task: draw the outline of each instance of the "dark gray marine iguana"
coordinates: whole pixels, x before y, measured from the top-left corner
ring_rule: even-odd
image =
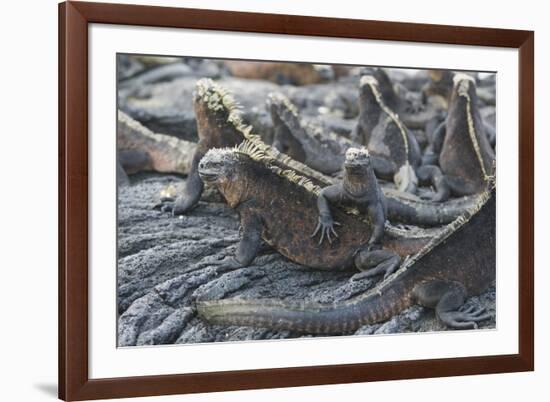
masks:
[[[273,93],[268,96],[267,104],[274,124],[274,147],[312,168],[326,174],[333,175],[341,172],[347,149],[360,147],[363,142],[357,142],[358,137],[357,130],[361,131],[364,124],[368,124],[368,129],[376,131],[375,137],[369,145],[373,167],[377,177],[394,182],[399,191],[412,192],[416,190],[416,177],[414,170],[421,160],[420,151],[415,137],[409,132],[396,115],[383,102],[378,91],[378,102],[371,88],[362,92],[370,92],[371,100],[367,100],[367,95],[363,94],[359,105],[373,101],[374,105],[368,107],[368,117],[366,111],[360,107],[361,113],[358,124],[354,130],[355,141],[324,130],[311,122],[307,122],[301,118],[295,106],[283,95],[279,93]],[[364,121],[373,119],[372,124]]]
[[[426,245],[440,229],[398,229],[388,225],[379,250],[370,250],[367,246],[375,229],[371,222],[358,216],[355,211],[336,208],[331,212],[334,219],[342,224],[342,230],[338,237],[329,243],[319,243],[312,235],[318,220],[317,199],[322,189],[292,169],[283,169],[275,165],[270,157],[250,142],[245,142],[234,148],[212,149],[201,159],[198,170],[202,180],[216,187],[229,205],[239,213],[242,232],[235,259],[242,265],[249,265],[257,255],[262,239],[280,253],[294,262],[313,268],[327,270],[341,270],[355,267],[361,271],[373,270],[372,274],[391,273],[398,265],[401,258],[416,253]]]
[[[175,215],[184,214],[197,204],[205,186],[198,173],[198,163],[209,149],[235,146],[246,140],[252,143],[270,157],[272,163],[283,169],[291,169],[310,180],[319,187],[326,187],[338,183],[340,179],[327,176],[293,159],[289,156],[264,143],[258,135],[254,134],[251,126],[245,124],[238,104],[230,93],[217,83],[209,79],[202,79],[197,82],[194,97],[194,103],[199,139],[192,161],[189,174],[184,188],[177,197],[169,196],[161,198],[161,204],[156,205],[164,210],[172,211]],[[451,222],[463,213],[475,200],[471,197],[450,200],[444,203],[437,204],[414,197],[406,196],[400,192],[384,189],[387,202],[388,216],[391,222],[424,226],[438,226]],[[344,159],[340,159],[340,169]]]
[[[268,94],[266,105],[274,125],[274,131],[272,147],[300,162],[324,174],[335,175],[341,171],[345,153],[347,149],[358,145],[346,138],[324,129],[320,126],[311,121],[306,121],[301,117],[297,108],[286,96],[278,92]]]
[[[399,116],[407,128],[412,129],[424,129],[427,122],[433,118],[438,112],[438,108],[431,104],[423,91],[414,91],[410,90],[404,85],[399,82],[394,83],[384,68],[364,68],[361,75],[371,75],[377,80],[379,89],[383,99],[386,105]]]
[[[378,177],[395,181],[400,189],[414,193],[416,189],[417,181],[415,171],[421,162],[421,151],[416,139],[393,110],[386,105],[379,87],[378,80],[372,75],[363,75],[360,80],[359,115],[357,124],[352,132],[351,139],[367,147],[372,155],[377,157],[385,163],[381,165],[374,165],[375,171]]]
[[[325,237],[331,243],[331,236],[338,237],[334,226],[341,224],[332,219],[331,205],[346,205],[357,209],[360,215],[368,217],[373,229],[366,246],[368,250],[378,249],[382,247],[382,242],[386,220],[387,210],[385,198],[379,186],[370,162],[369,151],[365,148],[349,148],[346,152],[346,158],[344,164],[344,176],[342,182],[323,188],[320,192],[317,199],[317,204],[319,212],[319,222],[312,236],[320,232],[320,244]]]
[[[491,179],[490,173],[493,169],[495,154],[488,138],[478,108],[475,79],[469,75],[458,73],[453,76],[454,85],[449,105],[449,110],[446,119],[434,133],[431,151],[434,155],[425,158],[425,163],[430,161],[434,164],[426,164],[417,170],[418,177],[423,182],[432,183],[436,189],[435,193],[428,196],[434,201],[443,201],[448,199],[451,193],[457,196],[471,195],[481,192]]]
[[[385,321],[415,303],[435,310],[436,317],[448,327],[456,329],[472,329],[477,327],[477,323],[491,317],[481,309],[463,308],[467,298],[482,293],[495,282],[495,190],[481,192],[477,197],[477,204],[448,226],[413,256],[403,261],[398,270],[361,296],[348,301],[323,304],[308,302],[286,302],[281,300],[232,298],[223,300],[196,300],[198,315],[212,324],[223,325],[249,326],[316,334],[341,334],[352,333],[362,326]]]

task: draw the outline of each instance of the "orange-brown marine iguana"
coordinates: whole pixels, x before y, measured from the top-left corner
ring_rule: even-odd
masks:
[[[398,270],[361,296],[348,301],[323,304],[308,302],[288,302],[270,299],[252,299],[234,298],[222,300],[197,300],[198,315],[212,324],[260,327],[306,333],[325,334],[341,334],[352,333],[364,325],[385,321],[412,305],[416,304],[435,309],[436,317],[447,326],[456,329],[470,329],[478,327],[476,323],[490,318],[483,309],[463,308],[467,298],[482,293],[495,282],[495,190],[484,191],[476,196],[477,203],[428,242],[414,255],[403,260]],[[279,205],[282,196],[289,201],[298,199],[282,182],[278,184],[276,206],[268,209],[256,204],[254,199],[244,206],[245,214],[241,213],[241,219],[248,225],[256,225],[247,241],[247,247],[256,242],[261,230],[265,238],[278,250],[291,258],[313,266],[335,268],[335,265],[348,263],[351,256],[350,244],[355,247],[369,236],[369,231],[357,233],[351,221],[345,223],[337,247],[334,242],[329,248],[319,249],[316,244],[308,243],[308,237],[304,231],[311,229],[311,206],[304,211],[304,205],[298,202],[294,205]],[[242,180],[232,181],[229,177],[238,172],[247,172],[258,178],[271,177],[271,173],[243,167],[240,157],[235,158],[235,151],[214,152],[206,158],[203,173],[208,179],[226,182],[222,186],[230,187]],[[235,188],[227,194],[234,204],[244,200]],[[284,213],[286,225],[280,225],[280,213]],[[272,187],[264,190],[273,193]],[[234,162],[224,162],[225,157]],[[294,216],[288,217],[289,211]]]
[[[163,200],[162,210],[171,211],[175,215],[180,215],[185,213],[197,204],[203,191],[204,185],[198,174],[198,163],[208,150],[213,148],[230,147],[237,145],[246,140],[253,141],[266,152],[270,154],[279,164],[297,169],[308,177],[322,181],[324,176],[274,149],[263,143],[259,136],[252,134],[252,127],[246,125],[240,113],[239,106],[230,93],[210,79],[202,79],[197,82],[193,101],[197,124],[199,141],[191,163],[191,167],[185,187],[181,193],[174,201],[170,199]]]
[[[327,243],[318,242],[311,234],[315,231],[319,214],[316,204],[322,189],[294,170],[278,167],[273,159],[253,143],[247,141],[234,148],[212,149],[200,160],[198,171],[202,180],[218,189],[230,207],[239,212],[242,234],[235,258],[242,265],[249,265],[255,257],[261,244],[261,239],[290,260],[312,268],[328,270],[340,270],[354,267],[362,271],[370,271],[360,277],[384,273],[388,276],[398,265],[401,258],[416,253],[430,241],[440,229],[423,230],[418,228],[407,230],[397,229],[388,225],[382,241],[374,251],[369,243],[374,232],[379,229],[367,219],[362,219],[355,210],[334,208],[331,214],[343,227],[337,238]]]

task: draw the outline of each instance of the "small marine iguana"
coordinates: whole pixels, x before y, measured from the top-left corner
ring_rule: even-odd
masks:
[[[301,118],[295,106],[283,95],[279,93],[273,93],[268,96],[267,104],[274,124],[274,141],[273,146],[281,151],[285,152],[307,165],[323,173],[333,175],[341,171],[347,149],[361,147],[360,143],[327,131]],[[369,107],[368,116],[365,110],[360,115],[358,126],[354,129],[356,140],[358,127],[363,127],[364,121],[368,120],[367,126],[371,127],[370,119],[376,120],[376,124],[372,123],[372,129],[376,132],[375,139],[369,142],[372,164],[377,177],[395,182],[399,191],[414,192],[416,188],[416,177],[414,169],[420,161],[420,150],[414,136],[409,132],[396,115],[384,105],[383,100],[379,97],[380,106],[372,91],[369,91],[376,106]],[[365,103],[361,100],[360,105]]]
[[[484,192],[477,196],[477,205],[451,224],[414,256],[404,261],[396,272],[363,295],[349,301],[324,304],[305,302],[288,302],[270,299],[248,299],[236,298],[221,300],[197,300],[198,315],[212,324],[225,325],[250,326],[317,334],[341,334],[352,333],[364,325],[385,321],[415,303],[435,310],[436,317],[448,327],[456,329],[472,329],[477,327],[477,323],[491,317],[483,309],[463,308],[466,298],[482,293],[495,282],[495,190]]]
[[[346,158],[344,164],[344,176],[342,182],[322,189],[318,195],[317,202],[319,213],[319,221],[312,236],[313,237],[320,232],[320,245],[325,237],[331,242],[331,235],[338,237],[334,225],[341,225],[333,220],[330,205],[347,205],[357,209],[362,216],[367,216],[373,228],[371,236],[366,245],[368,250],[379,249],[381,245],[386,221],[387,211],[385,198],[379,186],[370,162],[369,151],[365,148],[349,148],[346,152]]]
[[[432,150],[435,157],[425,159],[438,159],[439,167],[435,165],[425,165],[417,170],[418,177],[424,182],[432,183],[436,187],[436,192],[430,196],[433,201],[443,201],[449,198],[451,193],[458,196],[469,195],[478,193],[484,189],[491,177],[491,173],[495,159],[495,155],[488,138],[479,111],[474,77],[461,73],[454,75],[454,85],[450,101],[448,114],[446,119],[433,134]]]
[[[250,142],[244,142],[236,148],[212,149],[201,159],[198,171],[202,180],[216,186],[230,207],[236,209],[240,216],[242,235],[236,254],[236,260],[243,265],[249,265],[257,254],[262,239],[280,253],[295,262],[314,268],[328,270],[339,270],[355,267],[363,271],[370,270],[370,275],[384,273],[389,274],[398,266],[400,258],[415,253],[427,244],[438,230],[396,230],[389,225],[381,245],[383,249],[371,251],[367,246],[374,230],[373,225],[352,212],[336,208],[332,212],[333,217],[344,226],[337,240],[330,243],[321,244],[311,236],[318,218],[317,199],[322,189],[292,169],[283,169],[274,164],[272,158]]]

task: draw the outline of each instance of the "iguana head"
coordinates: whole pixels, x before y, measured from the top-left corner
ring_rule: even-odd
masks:
[[[456,73],[453,77],[453,87],[457,94],[463,96],[467,96],[472,89],[475,89],[475,78],[470,75],[462,73]]]
[[[375,76],[370,74],[361,76],[360,81],[360,97],[375,97],[375,93],[380,91],[379,86],[379,82]]]
[[[234,149],[228,148],[215,148],[209,150],[201,160],[198,167],[198,172],[200,177],[205,183],[222,184],[231,181],[237,172],[237,168],[239,163],[239,154]]]
[[[358,148],[351,147],[347,150],[345,156],[344,167],[347,172],[355,172],[360,170],[364,170],[370,167],[370,157],[368,149],[364,147]]]

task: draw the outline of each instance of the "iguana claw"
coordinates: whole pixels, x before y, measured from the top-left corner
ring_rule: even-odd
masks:
[[[336,225],[340,226],[341,224],[339,222],[333,221],[331,217],[325,216],[320,216],[318,223],[314,231],[310,237],[312,238],[316,236],[319,231],[321,234],[321,236],[318,244],[321,245],[325,237],[325,235],[331,245],[332,244],[331,233],[333,234],[334,240],[339,237],[335,230],[334,226]]]

